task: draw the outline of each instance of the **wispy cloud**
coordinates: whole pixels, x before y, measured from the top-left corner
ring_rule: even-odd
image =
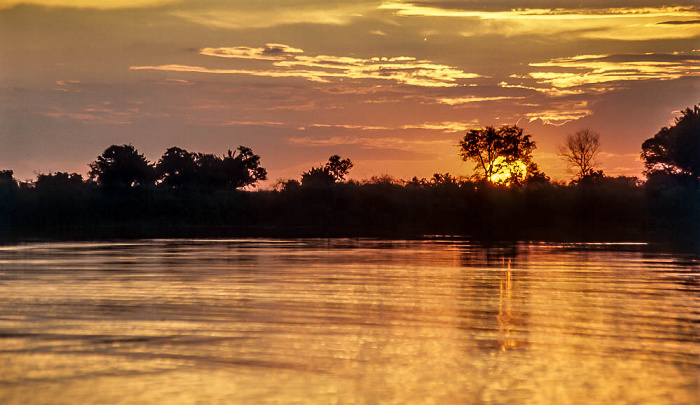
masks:
[[[429,122],[424,123],[420,124],[409,124],[402,126],[402,129],[416,129],[433,130],[440,131],[446,133],[454,133],[466,131],[467,129],[475,127],[480,125],[478,120],[472,120],[468,122],[462,122],[444,121],[435,123]]]
[[[68,119],[80,122],[85,125],[121,125],[132,124],[135,118],[152,117],[157,115],[141,112],[139,107],[116,108],[111,106],[109,102],[101,105],[91,105],[78,110],[69,110],[59,107],[53,107],[43,113],[46,116],[59,119]],[[167,114],[160,114],[157,116],[167,116]]]
[[[220,57],[225,58],[246,59],[267,60],[285,60],[289,54],[294,54],[303,53],[302,49],[295,48],[282,44],[269,43],[262,47],[255,48],[242,46],[238,47],[210,48],[203,48],[198,52],[203,55]]]
[[[394,128],[383,126],[362,125],[356,124],[310,124],[304,126],[298,127],[298,131],[299,130],[303,131],[312,129],[323,128],[348,129],[365,131],[370,130],[388,130]]]
[[[178,64],[151,66],[131,66],[130,70],[150,70],[218,74],[239,74],[273,78],[290,77],[302,78],[313,82],[328,83],[335,79],[391,81],[402,84],[424,87],[455,87],[463,80],[483,77],[474,73],[467,73],[455,67],[405,56],[393,57],[375,57],[367,59],[341,56],[322,55],[308,56],[300,49],[281,44],[268,44],[262,48],[238,47],[204,48],[199,51],[202,55],[233,59],[251,59],[271,62],[273,68],[260,70],[250,69],[216,69],[199,66],[177,65]]]
[[[509,36],[535,34],[544,35],[555,33],[570,33],[574,37],[615,39],[620,40],[634,40],[672,38],[694,38],[700,31],[697,27],[689,25],[681,29],[673,29],[658,23],[675,24],[675,21],[690,21],[700,17],[700,12],[697,7],[651,7],[563,8],[524,8],[505,10],[487,10],[471,9],[469,5],[476,8],[476,4],[469,2],[462,8],[447,5],[443,2],[409,2],[395,1],[382,3],[378,9],[392,11],[397,15],[403,17],[470,19],[484,23],[462,29],[462,35],[469,36],[491,34]]]
[[[394,10],[399,15],[406,16],[472,18],[486,19],[519,20],[527,19],[542,20],[558,19],[577,20],[584,18],[637,18],[641,16],[648,17],[662,17],[666,18],[695,16],[699,13],[696,7],[640,7],[636,8],[624,7],[596,8],[531,8],[512,9],[501,11],[475,10],[439,7],[438,4],[431,6],[424,2],[420,4],[397,1],[382,3],[378,9]]]
[[[571,57],[553,59],[547,62],[539,63],[530,63],[531,67],[550,69],[529,73],[531,77],[541,84],[548,84],[555,88],[562,89],[574,88],[593,84],[610,83],[623,83],[629,81],[658,80],[671,80],[685,77],[700,76],[700,56],[680,54],[631,54],[627,55],[582,55]]]
[[[282,1],[270,2],[262,6],[259,2],[245,1],[239,1],[234,5],[229,4],[209,6],[205,3],[199,7],[182,8],[172,11],[171,14],[195,23],[211,27],[235,30],[241,30],[253,28],[266,28],[284,25],[305,24],[338,25],[346,25],[375,8],[373,4],[366,2],[340,2],[335,4],[331,2],[300,2]]]
[[[578,120],[592,114],[587,101],[578,101],[576,102],[572,102],[560,103],[553,108],[525,114],[525,117],[529,118],[529,122],[540,120],[544,125],[561,126],[570,122]]]
[[[451,105],[459,105],[464,104],[477,103],[489,101],[510,100],[517,99],[521,99],[525,97],[511,97],[505,96],[485,97],[469,96],[464,97],[444,97],[437,99],[441,103]]]
[[[287,143],[298,145],[322,147],[331,146],[353,145],[368,148],[393,149],[407,151],[418,151],[425,150],[426,147],[432,147],[438,145],[451,145],[455,141],[442,139],[438,140],[411,140],[395,137],[388,137],[374,138],[353,136],[349,137],[334,136],[323,138],[297,137],[286,138]]]
[[[0,9],[13,7],[20,4],[30,4],[51,7],[80,8],[95,9],[106,9],[145,8],[162,6],[170,3],[174,3],[178,0],[110,0],[106,1],[84,0],[0,0]]]

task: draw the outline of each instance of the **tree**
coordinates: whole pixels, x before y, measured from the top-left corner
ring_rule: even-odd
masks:
[[[332,155],[324,166],[313,167],[302,174],[302,185],[313,185],[332,184],[338,181],[343,181],[351,169],[354,165],[349,158],[343,159],[338,155]]]
[[[325,167],[330,175],[334,178],[335,181],[344,181],[346,176],[354,165],[349,158],[343,159],[338,155],[332,155],[329,160]]]
[[[39,174],[35,183],[35,187],[37,190],[48,191],[65,191],[70,192],[85,186],[85,184],[81,175],[77,173],[57,172],[55,173],[43,174]]]
[[[101,186],[111,188],[119,188],[130,187],[134,185],[145,185],[153,183],[155,179],[155,169],[142,154],[138,153],[134,145],[113,145],[107,148],[95,161],[90,164],[90,178],[98,181]]]
[[[176,188],[191,185],[197,180],[197,164],[196,159],[197,155],[186,150],[176,147],[171,147],[165,152],[156,165],[156,170],[158,177],[165,186]]]
[[[235,152],[228,150],[228,154],[223,160],[223,167],[225,174],[227,184],[235,188],[245,187],[267,179],[267,173],[266,169],[260,166],[260,156],[254,154],[251,149],[240,145]]]
[[[201,185],[212,187],[227,187],[239,188],[251,185],[267,179],[267,173],[266,169],[260,166],[260,156],[254,154],[251,149],[240,145],[235,151],[228,150],[227,154],[222,158],[216,156],[212,154],[197,154],[196,159],[198,180]]]
[[[572,134],[567,135],[565,142],[559,149],[561,157],[575,170],[577,179],[581,179],[592,174],[594,170],[596,163],[594,159],[598,154],[600,146],[600,134],[588,129],[582,129]]]
[[[531,161],[531,154],[535,147],[535,142],[530,140],[530,135],[524,134],[521,127],[505,125],[497,129],[491,126],[479,129],[470,129],[459,143],[461,157],[465,161],[471,160],[476,162],[475,171],[480,174],[481,178],[492,183],[516,184],[527,178],[527,168]]]
[[[688,108],[681,112],[681,116],[676,119],[675,124],[661,129],[657,134],[643,142],[642,147],[641,157],[644,162],[646,175],[661,174],[685,176],[700,180],[700,107],[696,105],[692,109]]]

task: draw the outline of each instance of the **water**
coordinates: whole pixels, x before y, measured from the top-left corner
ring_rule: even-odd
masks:
[[[697,257],[649,252],[644,245],[520,244],[485,247],[461,241],[283,240],[149,240],[119,243],[41,243],[0,247],[0,404],[191,404],[195,403],[442,404],[697,404],[700,397],[700,262]]]

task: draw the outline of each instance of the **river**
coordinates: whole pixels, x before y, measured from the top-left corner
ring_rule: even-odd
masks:
[[[697,404],[700,397],[700,261],[697,256],[654,251],[642,244],[515,243],[486,245],[451,239],[407,241],[337,239],[301,240],[242,239],[238,240],[140,240],[134,241],[25,243],[0,246],[0,403],[5,404],[298,404]]]

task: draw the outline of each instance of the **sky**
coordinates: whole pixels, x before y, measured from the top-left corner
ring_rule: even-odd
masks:
[[[360,180],[386,174],[399,178],[430,177],[434,172],[470,175],[475,164],[461,161],[457,144],[468,128],[518,124],[538,143],[533,160],[554,180],[568,180],[572,176],[557,151],[566,136],[584,127],[601,133],[600,167],[607,174],[641,176],[640,143],[674,121],[680,110],[700,103],[700,8],[695,1],[597,0],[571,2],[548,0],[424,0],[420,1],[320,0],[0,0],[0,169],[12,169],[19,180],[34,179],[38,173],[65,171],[87,174],[89,163],[111,144],[132,144],[154,162],[171,146],[220,155],[241,145],[252,148],[268,171],[268,188],[279,179],[298,178],[305,169],[322,164],[335,153],[356,163],[349,177]]]

